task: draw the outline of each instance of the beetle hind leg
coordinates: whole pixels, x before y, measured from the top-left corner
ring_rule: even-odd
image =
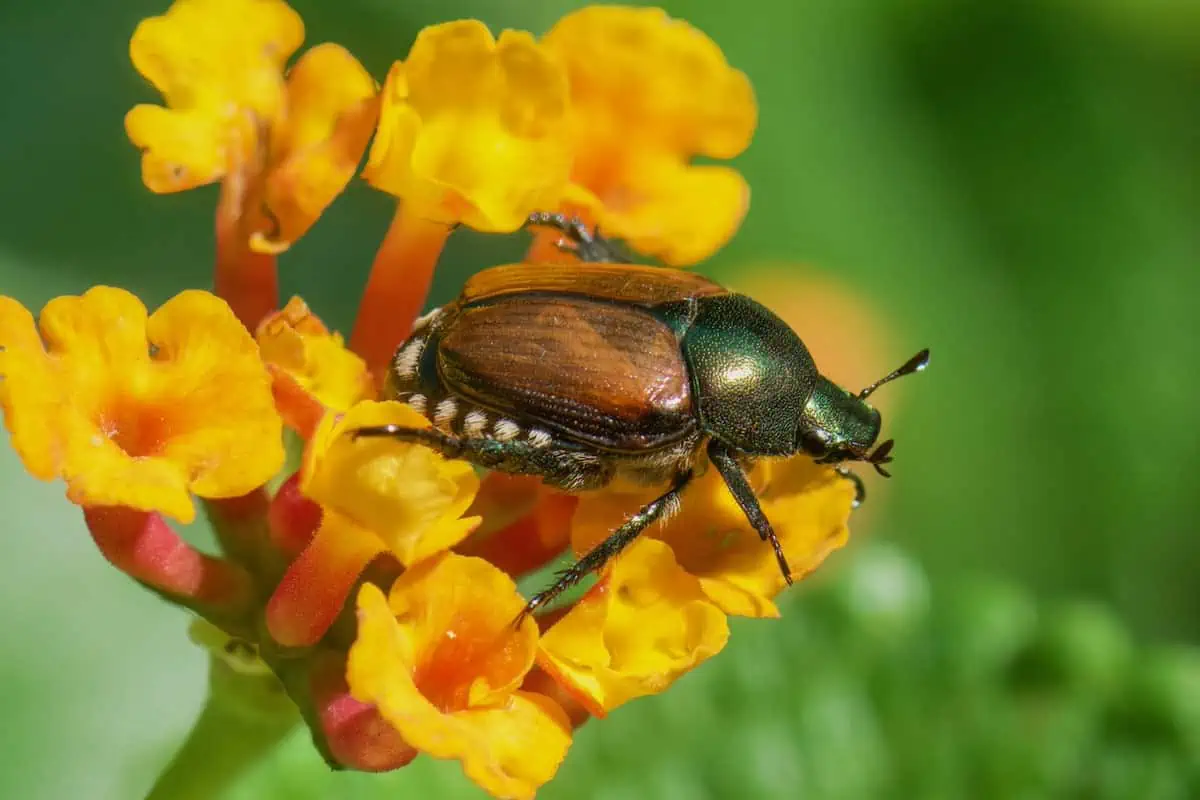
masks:
[[[693,472],[689,469],[677,475],[671,488],[662,495],[644,506],[611,534],[568,568],[560,572],[551,586],[535,595],[530,599],[516,621],[518,623],[537,609],[544,606],[578,583],[587,575],[600,570],[654,522],[667,516],[678,507],[680,495],[693,476]]]

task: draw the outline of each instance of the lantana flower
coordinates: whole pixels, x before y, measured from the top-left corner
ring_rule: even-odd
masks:
[[[311,542],[289,567],[267,608],[267,623],[276,641],[289,646],[313,645],[327,631],[363,570],[374,557],[388,553],[406,567],[458,544],[480,523],[478,517],[463,517],[478,490],[479,479],[468,462],[447,460],[428,448],[382,440],[355,441],[349,434],[356,428],[387,424],[427,427],[430,423],[405,403],[363,401],[344,414],[328,413],[308,443],[299,486],[304,495],[321,506],[323,516]]]
[[[281,0],[177,0],[164,15],[143,20],[130,42],[130,55],[136,69],[162,94],[167,106],[137,105],[124,118],[130,140],[142,151],[142,176],[147,188],[160,193],[181,191],[222,180],[222,193],[217,212],[216,288],[251,330],[278,302],[274,256],[304,234],[353,176],[376,123],[376,83],[352,55],[336,44],[323,44],[308,50],[288,71],[285,65],[304,39],[304,27],[299,15]]]
[[[690,265],[709,257],[735,233],[748,208],[749,188],[741,174],[728,166],[692,164],[696,156],[725,160],[737,156],[748,146],[757,123],[757,104],[747,76],[729,65],[717,44],[685,21],[670,18],[662,9],[596,5],[567,14],[544,36],[541,42],[563,62],[569,76],[573,162],[563,209],[578,214],[607,234],[625,240],[636,251],[678,266]],[[555,260],[551,239],[544,238],[532,260]]]
[[[506,30],[497,38],[476,19],[432,25],[419,33],[406,59],[392,65],[383,88],[380,122],[362,175],[371,185],[399,198],[396,214],[374,263],[350,343],[375,372],[386,364],[396,343],[404,338],[425,300],[435,264],[453,226],[461,224],[483,232],[502,233],[518,230],[533,211],[557,206],[566,182],[569,166],[567,77],[551,53],[526,32]]]
[[[213,498],[240,496],[265,483],[282,465],[281,421],[273,405],[267,375],[252,339],[222,300],[202,291],[183,291],[151,315],[137,298],[121,288],[97,287],[80,296],[56,298],[43,309],[36,328],[32,315],[13,299],[0,296],[0,371],[4,376],[1,400],[14,445],[30,472],[43,479],[63,478],[70,500],[83,506],[120,506],[143,511],[159,511],[186,524],[195,518],[192,495]]]
[[[376,586],[364,585],[358,596],[359,633],[350,651],[347,679],[355,698],[373,703],[409,744],[434,757],[459,759],[469,777],[496,797],[532,798],[536,789],[553,777],[571,742],[570,724],[563,710],[546,696],[521,690],[522,681],[533,665],[538,646],[538,626],[531,617],[512,625],[525,602],[509,577],[484,560],[445,553],[405,572],[392,586],[387,598]]]

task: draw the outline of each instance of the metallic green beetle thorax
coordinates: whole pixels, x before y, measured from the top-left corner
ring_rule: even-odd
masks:
[[[697,313],[683,340],[703,428],[715,438],[747,454],[780,455],[796,452],[797,427],[806,401],[819,378],[814,362],[801,340],[782,320],[758,303],[740,294],[699,298]]]

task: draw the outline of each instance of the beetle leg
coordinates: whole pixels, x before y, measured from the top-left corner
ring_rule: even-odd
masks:
[[[595,263],[631,263],[630,259],[621,252],[612,240],[600,235],[598,229],[593,233],[581,219],[554,212],[534,212],[528,217],[527,225],[551,228],[560,232],[567,238],[558,244],[563,249],[576,255],[584,262]]]
[[[677,506],[681,493],[693,476],[693,471],[689,469],[676,476],[673,485],[667,492],[644,506],[604,540],[568,568],[558,574],[555,582],[548,588],[532,597],[516,620],[518,624],[524,617],[553,600],[562,593],[577,584],[587,575],[602,569],[609,560],[617,555],[650,525]]]
[[[849,468],[844,465],[839,465],[834,467],[835,472],[842,477],[852,482],[855,487],[855,497],[853,503],[854,508],[860,507],[866,496],[865,487],[861,478]]]
[[[426,446],[448,458],[462,458],[478,466],[511,474],[539,476],[549,485],[569,491],[578,491],[602,487],[611,479],[612,469],[608,463],[589,454],[565,448],[539,447],[523,441],[499,441],[494,439],[460,436],[446,433],[435,428],[416,428],[389,424],[358,428],[351,432],[352,437],[384,437]]]
[[[753,489],[750,485],[744,469],[727,446],[713,439],[707,447],[710,461],[718,470],[732,495],[752,526],[758,533],[763,541],[769,541],[773,548],[780,569],[788,585],[792,583],[791,571],[779,541],[769,521],[763,512]]]

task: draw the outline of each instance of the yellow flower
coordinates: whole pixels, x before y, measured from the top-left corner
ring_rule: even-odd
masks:
[[[176,0],[166,14],[141,21],[132,38],[129,51],[135,68],[162,93],[167,106],[137,105],[126,115],[125,126],[132,143],[143,151],[142,170],[144,184],[153,192],[178,192],[234,175],[240,181],[234,211],[246,219],[240,234],[257,250],[277,254],[301,236],[349,183],[374,128],[378,112],[375,82],[355,58],[337,44],[322,44],[307,51],[285,76],[285,65],[304,39],[304,27],[299,15],[281,0]],[[258,214],[260,202],[268,215]]]
[[[524,603],[510,578],[483,560],[445,553],[409,569],[393,584],[388,598],[372,584],[364,585],[358,595],[358,633],[349,655],[346,679],[355,698],[373,704],[410,745],[437,758],[460,760],[468,777],[496,797],[532,798],[536,790],[553,777],[571,742],[570,725],[563,711],[545,696],[518,689],[533,664],[538,644],[537,624],[529,617],[517,628],[512,624]]]
[[[272,376],[276,404],[286,423],[307,438],[328,410],[344,412],[358,402],[375,396],[375,386],[363,360],[345,348],[341,335],[330,332],[299,297],[293,297],[283,309],[270,315],[261,322],[255,335],[263,358]]]
[[[682,20],[673,20],[662,9],[618,6],[589,6],[563,17],[542,40],[566,66],[570,82],[574,160],[566,207],[579,211],[606,233],[626,240],[639,252],[656,256],[673,265],[690,265],[711,255],[733,235],[746,212],[750,189],[738,171],[723,166],[693,166],[693,156],[732,159],[748,146],[757,122],[757,105],[747,76],[729,66],[715,42]]]
[[[141,21],[130,42],[130,55],[135,67],[163,96],[168,106],[137,105],[125,118],[126,129],[133,143],[143,150],[143,181],[154,192],[182,191],[220,179],[229,165],[229,149],[253,144],[259,125],[270,126],[283,117],[285,106],[284,65],[303,40],[304,30],[300,16],[281,0],[177,0],[164,15]]]
[[[399,443],[385,438],[354,439],[348,432],[360,427],[391,424],[428,428],[429,422],[407,405],[397,402],[363,401],[343,415],[328,414],[310,440],[301,479],[301,490],[327,510],[354,522],[360,529],[373,533],[406,566],[460,543],[479,523],[479,517],[463,517],[478,490],[479,480],[473,467],[465,461],[446,459],[425,446]]]
[[[506,30],[496,40],[481,21],[464,20],[427,27],[419,33],[407,60],[394,64],[386,78],[378,130],[363,175],[373,186],[401,198],[407,213],[441,223],[463,223],[482,232],[506,232],[518,229],[532,211],[557,206],[566,181],[569,163],[566,117],[568,101],[565,75],[550,55],[528,33]]]
[[[680,513],[644,534],[668,542],[679,564],[698,579],[708,597],[727,614],[754,617],[776,617],[779,612],[772,599],[786,587],[771,547],[760,539],[714,469],[710,469],[688,486],[683,496]],[[848,538],[848,522],[855,490],[849,481],[802,455],[786,460],[761,460],[750,473],[750,480],[786,554],[796,580],[818,567],[828,554],[844,545]],[[584,496],[573,521],[572,543],[576,552],[584,553],[622,522],[631,509],[638,508],[657,494],[652,490],[629,492],[618,490]]]
[[[40,339],[31,314],[14,300],[0,296],[0,373],[3,377],[1,400],[14,445],[30,472],[42,479],[64,478],[70,500],[84,506],[119,506],[162,512],[186,523],[195,518],[191,494],[214,499],[243,495],[265,483],[282,465],[281,421],[272,404],[269,380],[253,341],[222,300],[202,291],[184,291],[148,317],[142,302],[124,290],[98,286],[79,296],[60,297],[50,302],[40,314]]]
[[[707,598],[698,579],[680,568],[667,544],[647,537],[632,544],[612,565],[601,581],[543,636],[539,664],[594,715],[599,717],[634,698],[663,691],[681,675],[721,650],[729,637],[726,615]]]

